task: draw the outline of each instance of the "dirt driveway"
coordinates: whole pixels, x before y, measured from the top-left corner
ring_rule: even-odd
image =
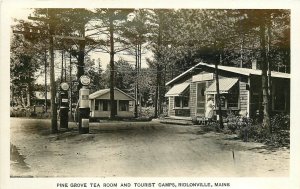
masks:
[[[182,177],[211,177],[220,176],[224,177],[289,176],[289,149],[269,149],[258,143],[246,143],[236,140],[232,136],[210,132],[202,132],[200,127],[191,126],[168,125],[155,122],[124,122],[90,123],[90,134],[79,135],[75,123],[69,123],[70,131],[50,135],[50,120],[11,118],[11,177],[18,177]]]

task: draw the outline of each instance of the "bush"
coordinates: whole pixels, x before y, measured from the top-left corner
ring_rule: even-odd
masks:
[[[139,116],[142,117],[153,117],[154,115],[154,107],[142,107],[142,113],[141,111]]]
[[[231,131],[232,133],[236,133],[240,131],[240,130],[244,130],[244,129],[252,126],[253,120],[244,116],[236,116],[233,114],[228,114],[227,118],[223,121],[227,123],[225,129],[227,129]]]
[[[239,128],[238,131],[238,136],[245,141],[251,141],[260,142],[277,147],[286,146],[288,147],[290,143],[290,117],[289,115],[281,114],[277,114],[272,117],[270,121],[272,129],[272,133],[271,134],[269,128],[266,128],[262,127],[262,123],[255,123],[254,125],[253,120],[252,120],[248,118],[242,118],[243,121],[239,123],[237,121],[237,125],[235,127]],[[229,127],[233,127],[235,126],[231,126]]]
[[[250,141],[261,142],[265,142],[267,137],[268,137],[268,129],[263,128],[261,124],[257,124],[253,125],[252,124],[245,127],[241,127],[238,133],[239,138],[243,139],[243,141]]]
[[[271,144],[275,146],[289,146],[290,144],[290,115],[281,113],[282,114],[277,114],[272,117],[270,121],[271,123],[272,128],[272,132],[266,142],[267,144]]]
[[[290,130],[290,115],[281,113],[275,115],[271,118],[272,132],[275,132],[283,130]]]

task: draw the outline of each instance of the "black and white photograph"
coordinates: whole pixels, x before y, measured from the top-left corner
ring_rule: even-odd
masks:
[[[295,10],[291,6],[249,7],[185,7],[109,6],[99,4],[91,7],[39,6],[10,8],[5,31],[8,43],[6,47],[8,66],[6,72],[7,93],[6,110],[6,129],[1,129],[1,138],[6,137],[7,156],[1,158],[1,165],[6,161],[6,178],[11,187],[21,187],[24,180],[28,185],[31,180],[55,179],[49,188],[242,188],[299,188],[299,182],[294,182],[297,156],[292,137],[298,132],[293,124],[297,123],[296,93],[295,82],[297,73],[292,54],[292,42],[294,31],[292,21]],[[234,185],[233,179],[257,178],[261,184],[241,183]],[[269,179],[281,183],[274,187]],[[95,178],[88,181],[80,178]],[[71,177],[73,181],[63,181]],[[125,178],[135,180],[127,182]]]

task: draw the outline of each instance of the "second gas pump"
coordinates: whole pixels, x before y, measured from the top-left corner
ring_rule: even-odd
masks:
[[[87,86],[90,84],[90,79],[88,76],[84,75],[80,77],[80,81],[83,86],[82,87],[79,91],[79,110],[78,115],[79,129],[79,133],[84,134],[89,133],[89,119],[90,115],[89,96],[89,92],[90,92]]]

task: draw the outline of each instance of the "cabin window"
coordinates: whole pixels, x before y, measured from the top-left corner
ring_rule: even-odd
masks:
[[[235,109],[239,108],[239,95],[237,94],[222,94],[221,93],[220,98],[221,107],[227,109]],[[217,99],[217,95],[215,95],[215,102],[217,102],[216,99]],[[218,104],[216,104],[216,107],[218,107]]]
[[[181,97],[179,96],[175,96],[175,108],[180,108],[181,106]]]
[[[189,97],[184,96],[183,98],[182,96],[182,106],[185,107],[189,107]]]
[[[102,100],[102,111],[108,111],[108,100]]]
[[[120,100],[119,103],[119,111],[129,111],[129,101],[124,100]]]
[[[175,108],[188,108],[189,106],[189,96],[176,96],[175,99]]]
[[[225,109],[238,109],[239,107],[239,89],[238,85],[234,85],[230,90],[229,93],[220,94],[220,99],[221,107]],[[217,96],[218,95],[214,94],[215,104],[216,102]],[[216,106],[217,107],[218,107],[217,103]]]
[[[238,93],[234,93],[232,94],[228,94],[227,97],[227,108],[238,108],[239,106],[239,95]]]
[[[99,99],[95,99],[95,110],[98,111],[100,110],[100,100]]]

